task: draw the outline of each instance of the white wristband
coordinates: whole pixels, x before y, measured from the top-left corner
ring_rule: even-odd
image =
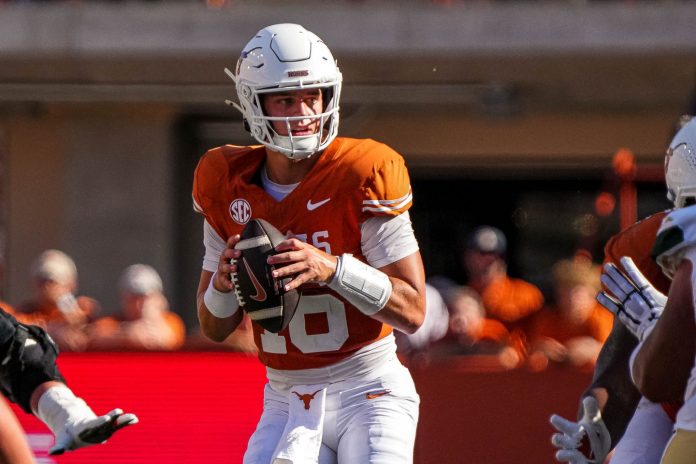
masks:
[[[235,314],[239,307],[238,299],[233,291],[227,292],[221,292],[214,287],[213,283],[215,275],[214,274],[205,292],[203,298],[205,304],[209,312],[217,318],[226,318]]]
[[[38,400],[37,409],[35,412],[36,416],[45,423],[54,434],[57,435],[66,428],[67,424],[74,423],[83,420],[87,420],[96,418],[95,414],[83,399],[76,397],[72,391],[66,386],[62,385],[58,385],[50,388],[45,391]]]
[[[392,293],[392,286],[391,282],[386,274],[360,261],[349,254],[342,254],[338,259],[336,273],[328,286],[342,296],[363,313],[369,316],[376,314],[385,306]]]

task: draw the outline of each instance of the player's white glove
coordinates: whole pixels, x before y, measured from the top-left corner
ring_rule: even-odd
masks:
[[[654,325],[661,315],[667,300],[666,296],[653,287],[640,271],[630,257],[623,257],[620,261],[625,273],[612,263],[605,264],[601,280],[608,291],[602,291],[596,296],[599,302],[617,316],[628,329],[641,341],[651,332]]]
[[[583,408],[584,414],[580,422],[572,422],[555,414],[551,416],[550,423],[561,433],[553,433],[551,440],[552,444],[559,449],[554,456],[560,462],[567,462],[573,464],[602,464],[610,450],[611,444],[611,437],[602,419],[596,399],[591,396],[583,398]],[[579,448],[586,436],[590,445],[590,456],[585,456]]]
[[[138,417],[131,413],[126,414],[120,409],[115,409],[106,414],[98,417],[89,417],[73,422],[69,422],[56,436],[55,444],[49,451],[49,455],[58,455],[87,446],[104,443],[109,438],[117,431],[124,427],[138,423]]]

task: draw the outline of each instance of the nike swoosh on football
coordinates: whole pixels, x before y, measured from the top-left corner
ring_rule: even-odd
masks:
[[[256,295],[251,295],[250,298],[256,301],[261,302],[265,301],[267,299],[267,295],[263,287],[258,280],[245,259],[242,256],[242,260],[247,271],[250,277],[252,283],[256,291]]]
[[[316,209],[330,201],[330,197],[326,199],[313,204],[311,200],[308,200],[307,204],[307,208],[310,212]]]

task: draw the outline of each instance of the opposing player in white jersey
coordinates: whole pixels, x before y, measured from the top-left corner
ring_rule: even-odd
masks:
[[[638,342],[644,338],[658,317],[662,307],[659,303],[671,289],[673,272],[666,272],[655,262],[654,255],[661,262],[671,253],[673,242],[685,246],[688,241],[671,239],[673,232],[657,234],[665,229],[665,225],[678,218],[694,214],[689,208],[681,209],[690,204],[696,184],[694,161],[689,154],[695,140],[696,126],[691,116],[682,116],[680,126],[667,151],[665,162],[667,196],[675,208],[654,214],[615,235],[605,246],[606,264],[602,280],[608,291],[598,294],[598,301],[617,315],[612,332],[601,353],[591,384],[583,395],[583,406],[577,423],[554,415],[551,421],[558,431],[552,438],[553,444],[560,449],[556,455],[559,461],[575,464],[601,463],[613,446],[611,464],[658,464],[661,459],[683,401],[682,393],[653,395],[649,398],[666,398],[655,402],[643,396],[633,383],[628,361]],[[642,375],[640,383],[675,386],[686,382],[677,378],[649,377]],[[632,310],[639,312],[641,317],[630,315]],[[645,308],[649,303],[656,308]],[[671,366],[671,360],[664,365]]]
[[[646,397],[657,401],[683,398],[684,404],[677,414],[675,432],[666,449],[662,462],[666,464],[692,463],[696,454],[696,327],[695,318],[696,275],[694,271],[696,260],[696,120],[692,119],[679,132],[672,143],[666,162],[666,180],[669,192],[677,209],[666,217],[658,233],[654,253],[658,262],[666,274],[673,277],[665,309],[649,335],[634,351],[632,373],[637,386]],[[651,320],[648,327],[653,328]]]
[[[679,464],[692,463],[696,454],[696,331],[695,314],[696,276],[693,271],[696,259],[696,173],[696,120],[692,119],[683,126],[673,139],[665,161],[668,196],[674,203],[676,209],[666,216],[658,231],[653,253],[663,270],[672,280],[667,298],[652,287],[629,259],[623,259],[622,263],[625,273],[618,272],[618,268],[606,267],[604,281],[614,302],[614,310],[622,321],[641,341],[631,356],[631,375],[640,392],[651,401],[667,401],[684,400],[684,405],[678,410],[673,434],[660,461],[665,464]]]
[[[288,236],[269,263],[286,265],[276,270],[277,277],[293,276],[286,289],[302,288],[302,297],[289,327],[274,334],[253,323],[254,339],[268,374],[263,412],[245,453],[244,463],[412,463],[419,399],[408,370],[398,362],[392,327],[412,334],[423,323],[425,307],[424,269],[408,213],[412,200],[409,177],[402,157],[385,145],[366,139],[337,138],[342,76],[328,47],[314,34],[295,24],[278,24],[261,29],[244,48],[234,71],[225,70],[235,83],[239,102],[232,104],[240,110],[251,133],[260,145],[246,147],[224,146],[209,151],[200,161],[194,177],[194,208],[204,215],[205,254],[198,292],[198,314],[203,332],[213,340],[222,341],[241,323],[242,315],[230,278],[242,253],[234,248],[245,225],[253,218],[263,218]]]

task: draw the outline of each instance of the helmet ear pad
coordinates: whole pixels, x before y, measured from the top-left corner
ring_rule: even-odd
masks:
[[[696,195],[696,119],[691,119],[683,125],[674,137],[667,152],[665,159],[665,181],[667,189],[667,198],[672,201],[677,209],[694,203]]]

